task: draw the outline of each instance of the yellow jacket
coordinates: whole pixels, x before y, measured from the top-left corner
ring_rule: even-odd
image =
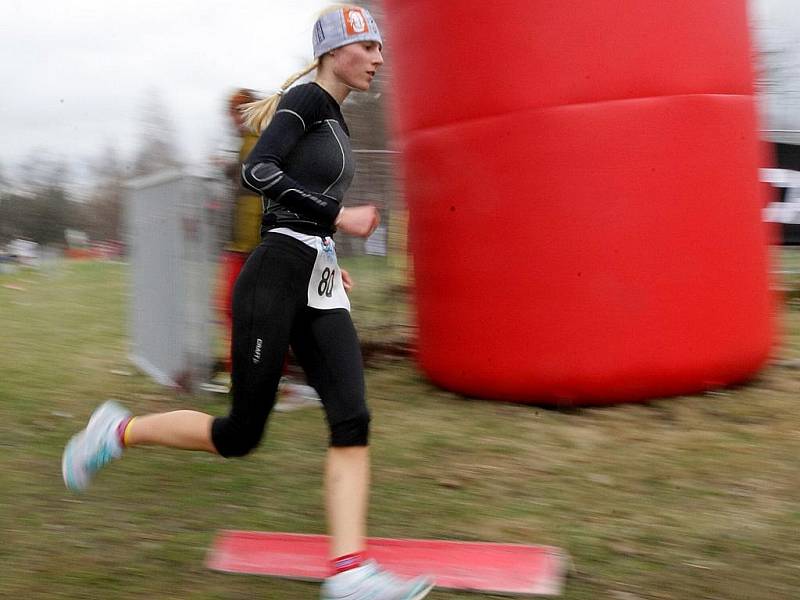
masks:
[[[249,253],[260,243],[260,231],[263,211],[262,200],[260,196],[241,190],[235,201],[232,232],[232,239],[226,248],[231,251]],[[239,153],[239,165],[241,165],[250,153],[258,140],[258,135],[248,132],[243,137]],[[238,182],[239,169],[237,169],[236,177]]]

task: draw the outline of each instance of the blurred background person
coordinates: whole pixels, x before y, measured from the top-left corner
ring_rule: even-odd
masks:
[[[241,185],[241,167],[258,140],[258,135],[246,126],[241,109],[242,105],[260,100],[255,90],[240,88],[231,93],[227,101],[227,112],[237,138],[238,151],[236,160],[228,163],[225,168],[226,179],[231,183],[231,195],[233,199],[226,243],[221,254],[215,304],[223,333],[224,357],[217,361],[213,382],[215,391],[227,392],[230,385],[231,359],[232,303],[234,285],[249,255],[260,242],[263,210],[262,198]],[[319,404],[319,397],[311,386],[290,381],[288,374],[288,358],[280,388],[280,401],[275,409],[280,411],[303,406]]]
[[[230,343],[232,323],[232,295],[235,282],[245,262],[252,251],[260,242],[261,217],[263,209],[261,197],[245,189],[241,184],[241,165],[256,144],[258,136],[246,127],[239,106],[259,99],[252,90],[242,88],[234,91],[229,97],[227,103],[227,111],[238,139],[238,159],[226,165],[226,177],[232,184],[232,212],[227,242],[221,256],[216,297],[216,307],[223,330],[225,349],[225,356],[217,365],[217,375],[229,375],[231,367],[231,358]]]

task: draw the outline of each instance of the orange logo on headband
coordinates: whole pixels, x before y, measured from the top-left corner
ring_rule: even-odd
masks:
[[[347,36],[353,36],[362,34],[368,32],[368,26],[366,18],[361,9],[355,8],[344,8],[343,12],[346,28]]]

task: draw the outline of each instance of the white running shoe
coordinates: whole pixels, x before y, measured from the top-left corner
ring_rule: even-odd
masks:
[[[361,566],[328,578],[323,583],[321,591],[321,600],[419,600],[428,595],[435,584],[431,578],[423,576],[412,579],[402,579],[384,570],[374,561],[367,561]]]
[[[322,407],[321,399],[314,388],[310,386],[291,382],[283,378],[281,381],[278,392],[278,400],[273,409],[277,412],[289,412],[304,408],[313,407]]]
[[[62,458],[62,474],[66,487],[73,491],[83,491],[87,488],[96,472],[110,461],[120,457],[123,451],[117,433],[117,428],[122,421],[131,416],[129,412],[114,401],[107,401],[98,407],[91,416],[86,428],[71,438],[64,450]]]

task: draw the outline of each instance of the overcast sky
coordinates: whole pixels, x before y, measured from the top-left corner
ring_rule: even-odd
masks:
[[[11,165],[40,149],[69,158],[91,158],[110,144],[126,159],[136,147],[137,127],[146,95],[157,89],[178,134],[180,146],[189,161],[202,161],[225,130],[224,98],[237,85],[265,90],[279,86],[285,78],[311,59],[311,30],[317,12],[326,4],[325,0],[234,0],[230,2],[203,0],[0,0],[0,167]]]
[[[328,2],[324,0],[23,0],[0,0],[0,168],[9,166],[41,149],[74,161],[98,155],[104,147],[114,146],[124,158],[129,158],[137,146],[138,124],[146,94],[158,90],[176,130],[185,161],[200,162],[224,139],[225,119],[222,109],[226,94],[236,85],[265,90],[277,87],[285,77],[311,58],[311,30],[316,13]],[[754,0],[754,13],[797,48],[800,63],[800,26],[796,0]]]

